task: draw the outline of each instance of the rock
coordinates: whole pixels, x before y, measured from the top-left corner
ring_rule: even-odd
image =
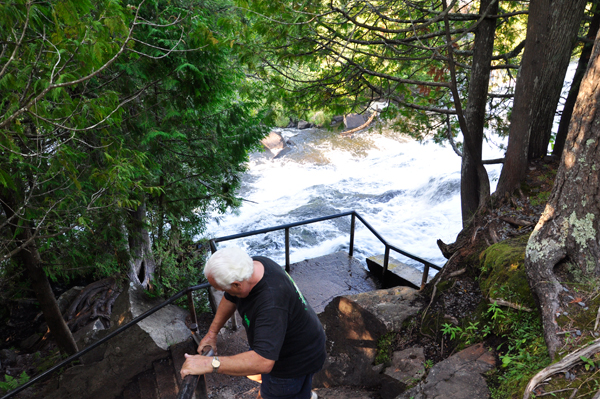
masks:
[[[420,380],[425,374],[425,360],[424,349],[421,347],[412,347],[401,351],[393,352],[392,362],[391,366],[385,369],[384,373],[409,386],[415,379]]]
[[[0,362],[6,366],[7,365],[11,365],[15,363],[17,359],[17,355],[15,351],[14,350],[6,349],[2,349],[4,350],[0,350]]]
[[[83,327],[76,331],[73,335],[79,349],[87,347],[91,343],[97,341],[97,332],[105,329],[104,325],[100,319],[97,319],[92,322],[87,324]]]
[[[303,120],[299,120],[301,121],[298,121],[297,128],[300,129],[307,129],[313,127],[313,125],[309,122]]]
[[[343,121],[346,129],[348,130],[356,128],[361,126],[365,124],[367,122],[366,121],[365,117],[361,114],[348,114],[343,117]]]
[[[32,348],[41,338],[41,335],[36,333],[30,336],[24,340],[20,342],[19,346],[24,350],[28,350]]]
[[[187,312],[173,305],[168,305],[82,357],[83,364],[66,369],[59,378],[57,390],[52,390],[55,384],[48,384],[48,390],[40,393],[39,398],[51,399],[82,398],[96,398],[111,399],[120,394],[130,379],[142,372],[151,369],[154,361],[165,358],[169,355],[168,347],[190,338],[190,331],[185,324]],[[95,342],[160,303],[160,300],[149,300],[141,288],[131,287],[119,295],[113,307],[110,329],[96,331],[89,343]]]
[[[331,125],[333,125],[338,124],[343,122],[344,120],[344,116],[338,115],[333,117],[332,116]]]
[[[269,135],[261,140],[261,144],[265,147],[267,153],[271,155],[271,158],[276,158],[282,156],[291,150],[287,145],[283,137],[279,133],[272,131]]]
[[[432,399],[436,398],[455,399],[484,399],[489,398],[489,391],[485,380],[482,374],[495,367],[495,355],[481,344],[476,344],[454,355],[435,365],[430,371],[425,381],[420,383],[415,387],[401,394],[397,399]]]
[[[287,126],[285,127],[288,128],[297,128],[298,124],[298,122],[291,119],[290,120]]]
[[[319,316],[327,334],[327,349],[328,355],[323,369],[314,376],[314,386],[321,387],[329,387],[342,385],[357,386],[374,386],[381,385],[383,379],[389,379],[372,368],[374,362],[379,338],[388,332],[400,330],[403,321],[417,313],[422,307],[414,302],[419,299],[418,291],[408,287],[396,287],[390,289],[373,291],[359,294],[335,297]]]

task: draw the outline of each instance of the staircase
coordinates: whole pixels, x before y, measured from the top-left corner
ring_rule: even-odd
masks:
[[[192,338],[176,345],[172,345],[169,349],[169,356],[154,362],[152,369],[148,370],[137,375],[124,389],[122,393],[117,399],[176,399],[182,382],[179,372],[185,359],[184,353],[196,353],[196,346]],[[204,378],[200,378],[193,399],[203,399],[207,398],[206,389]]]

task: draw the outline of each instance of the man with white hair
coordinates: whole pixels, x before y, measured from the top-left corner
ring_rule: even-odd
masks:
[[[216,354],[218,332],[237,309],[242,319],[247,334],[250,350],[233,356],[213,357],[186,354],[186,360],[181,370],[182,378],[189,374],[198,375],[214,372],[223,374],[245,376],[261,374],[262,382],[258,397],[266,399],[314,399],[317,395],[311,391],[312,377],[323,366],[326,355],[324,330],[317,316],[292,279],[277,263],[268,258],[260,256],[250,257],[239,247],[228,247],[215,252],[206,263],[204,273],[209,282],[215,289],[225,291],[214,318],[205,337],[201,340],[198,351],[210,344]]]

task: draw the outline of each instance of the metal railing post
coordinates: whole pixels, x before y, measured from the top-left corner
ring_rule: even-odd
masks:
[[[352,212],[351,219],[350,233],[349,252],[349,256],[351,257],[353,256],[354,244],[355,223],[356,219],[356,215]]]
[[[290,246],[289,231],[289,227],[285,228],[285,263],[286,261],[285,268],[286,272],[290,273],[290,252],[289,250]]]
[[[390,247],[387,245],[385,245],[385,249],[384,262],[382,270],[382,283],[384,286],[385,288],[385,276],[388,270],[389,261],[389,257]]]
[[[212,253],[216,252],[217,250],[216,246],[215,241],[216,240],[213,239],[209,240],[209,244],[211,252]]]

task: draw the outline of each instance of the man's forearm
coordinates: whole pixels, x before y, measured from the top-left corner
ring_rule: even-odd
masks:
[[[218,308],[214,318],[209,328],[209,332],[216,335],[224,325],[234,313],[236,309],[236,307],[234,303],[228,300],[224,296],[221,300]]]
[[[218,357],[221,363],[217,373],[238,376],[243,376],[269,373],[273,367],[275,361],[264,358],[253,351],[248,351],[232,356]],[[182,378],[189,374],[196,375],[207,374],[213,372],[212,362],[213,358],[199,355],[191,356],[186,354],[186,360],[181,370]]]

